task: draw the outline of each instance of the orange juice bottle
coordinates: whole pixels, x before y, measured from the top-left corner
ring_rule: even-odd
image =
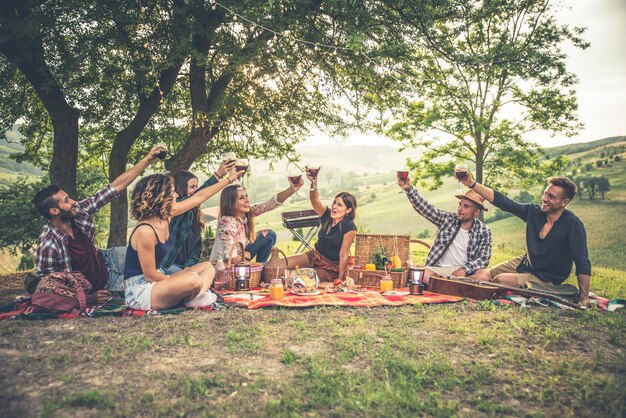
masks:
[[[269,290],[270,294],[270,298],[273,300],[278,300],[283,298],[284,294],[284,289],[283,284],[281,279],[273,279],[272,281],[271,279]]]
[[[383,277],[382,276],[380,283],[380,288],[381,292],[390,291],[393,289],[393,282],[391,276],[387,275]]]

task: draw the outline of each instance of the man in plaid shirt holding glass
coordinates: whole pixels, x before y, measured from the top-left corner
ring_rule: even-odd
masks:
[[[437,236],[427,256],[424,277],[424,281],[427,285],[429,276],[434,273],[446,277],[470,277],[480,280],[490,281],[490,275],[486,269],[491,257],[492,238],[490,229],[482,222],[478,218],[482,210],[488,210],[483,206],[484,199],[470,189],[465,195],[455,195],[460,201],[456,212],[448,212],[436,208],[423,198],[412,185],[409,178],[404,179],[398,178],[398,184],[405,192],[416,212],[438,227]]]
[[[163,147],[155,146],[141,161],[118,177],[111,183],[91,197],[76,201],[57,185],[51,185],[39,191],[34,198],[34,203],[38,212],[49,220],[42,229],[38,242],[36,258],[36,267],[40,275],[66,271],[80,271],[92,285],[97,294],[98,302],[103,302],[110,295],[108,290],[114,290],[118,283],[109,282],[109,270],[106,263],[99,255],[93,242],[95,234],[93,214],[121,194],[157,157]]]

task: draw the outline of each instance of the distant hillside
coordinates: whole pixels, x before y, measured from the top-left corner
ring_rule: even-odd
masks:
[[[44,174],[42,170],[29,163],[19,163],[9,157],[11,155],[23,151],[24,147],[19,142],[19,134],[14,131],[9,131],[0,140],[0,184],[9,184],[14,181],[20,176],[40,176]]]
[[[571,144],[562,146],[547,148],[545,150],[547,154],[552,157],[556,157],[562,155],[568,155],[575,154],[591,150],[593,149],[626,141],[626,136],[619,136],[615,137],[611,137],[594,141],[582,143]]]
[[[313,146],[303,146],[297,147],[297,151],[302,155],[303,162],[316,161],[330,167],[336,167],[344,172],[353,171],[360,175],[384,172],[405,166],[407,158],[414,158],[419,156],[419,150],[406,150],[400,151],[396,148],[385,146],[351,146],[339,144],[331,144],[333,145]]]

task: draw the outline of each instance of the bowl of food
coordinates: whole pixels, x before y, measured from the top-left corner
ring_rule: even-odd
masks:
[[[291,284],[291,292],[300,295],[320,294],[317,289],[319,285],[319,279],[315,270],[311,268],[301,268],[303,269],[298,269],[293,272],[293,280]]]

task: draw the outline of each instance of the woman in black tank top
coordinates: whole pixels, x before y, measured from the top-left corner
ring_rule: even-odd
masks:
[[[350,248],[356,236],[357,228],[354,221],[356,214],[357,202],[355,197],[347,192],[341,192],[335,196],[330,208],[321,202],[317,189],[317,175],[313,178],[307,169],[307,177],[311,183],[309,194],[312,207],[320,217],[321,224],[318,234],[318,239],[314,250],[288,257],[288,268],[298,267],[313,267],[321,281],[333,281],[337,279],[345,281],[347,277],[347,267]]]
[[[132,216],[139,221],[129,240],[125,269],[125,279],[127,280],[126,297],[127,304],[133,309],[155,310],[171,308],[183,301],[189,307],[209,306],[215,299],[215,295],[209,291],[215,272],[211,264],[207,262],[186,268],[170,276],[165,274],[160,269],[160,264],[170,244],[169,230],[168,226],[171,218],[193,208],[194,202],[177,206],[173,180],[168,175],[154,174],[140,180],[132,193],[130,208]],[[211,187],[219,191],[231,182],[226,178]]]

